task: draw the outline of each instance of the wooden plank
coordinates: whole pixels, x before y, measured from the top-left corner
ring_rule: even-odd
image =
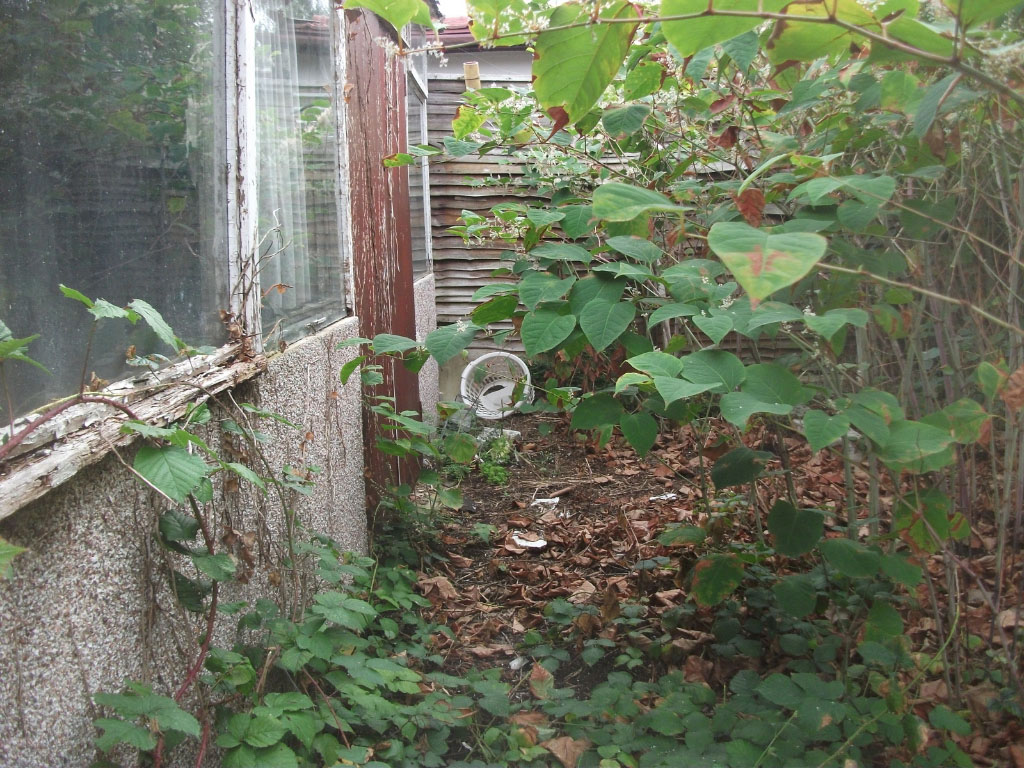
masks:
[[[368,337],[387,332],[412,337],[416,336],[409,201],[408,167],[385,168],[381,158],[406,149],[406,74],[399,58],[389,56],[377,40],[390,35],[377,16],[367,11],[346,11],[346,115],[355,291],[354,304],[361,323],[361,335]],[[380,490],[390,484],[411,481],[415,471],[413,462],[401,462],[377,449],[377,437],[384,434],[384,425],[369,408],[370,398],[381,395],[395,398],[397,410],[420,410],[418,377],[392,358],[382,362],[384,382],[368,391],[363,411],[368,510],[375,510]]]
[[[62,422],[65,429],[76,423],[81,427],[70,433],[59,433],[61,426],[56,422],[40,430],[43,442],[50,439],[49,447],[40,448],[39,439],[33,436],[36,450],[5,462],[0,477],[0,519],[10,516],[20,508],[74,477],[77,472],[105,457],[111,449],[129,445],[139,436],[135,433],[122,434],[120,430],[127,417],[123,412],[104,405],[85,404],[68,410],[70,421]],[[134,388],[129,381],[120,385],[129,389],[114,398],[125,403],[139,419],[154,425],[169,424],[183,417],[188,406],[205,402],[213,395],[235,386],[266,369],[266,359],[262,356],[252,359],[234,360],[243,349],[237,344],[201,361],[194,361],[200,369],[195,373],[163,385],[154,393],[152,384]],[[171,372],[165,371],[160,374],[166,381]]]

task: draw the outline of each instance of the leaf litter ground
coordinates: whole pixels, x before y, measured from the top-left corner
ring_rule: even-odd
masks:
[[[472,669],[501,668],[503,679],[526,698],[550,677],[536,662],[546,653],[560,660],[552,684],[573,689],[581,700],[612,671],[627,663],[634,678],[653,681],[672,670],[721,694],[740,670],[751,669],[763,678],[786,667],[787,653],[769,643],[759,655],[726,657],[715,652],[716,608],[700,608],[688,597],[688,574],[698,554],[692,544],[658,541],[667,528],[682,525],[699,526],[709,533],[707,544],[760,541],[768,534],[763,524],[772,500],[785,494],[779,463],[773,461],[755,489],[759,532],[747,508],[749,485],[730,495],[701,484],[702,464],[695,440],[702,439],[704,468],[721,455],[715,430],[698,439],[688,427],[660,437],[646,459],[618,441],[602,448],[576,439],[564,420],[517,415],[504,425],[522,433],[506,486],[494,486],[475,471],[462,483],[465,505],[447,520],[439,536],[442,560],[420,577],[419,587],[432,604],[431,618],[453,630],[453,638],[439,638],[449,672],[462,675]],[[990,706],[997,689],[991,682],[962,679],[963,709],[971,724],[971,733],[951,736],[978,766],[1024,766],[1024,731],[1019,720]],[[796,493],[801,506],[842,511],[846,494],[842,460],[828,450],[812,455],[803,440],[787,439]],[[1002,651],[997,624],[1011,637],[1023,620],[1016,609],[994,616],[979,590],[965,584],[965,630],[984,640],[976,658]],[[912,650],[932,654],[942,641],[929,606],[948,599],[921,586],[902,614]],[[987,584],[995,583],[992,526],[978,522],[962,555],[966,565]],[[947,677],[937,671],[924,679],[906,706],[926,722],[936,704],[957,708]],[[755,428],[744,437],[751,449],[773,449],[775,435]],[[947,566],[939,554],[920,559],[939,585]],[[590,606],[567,614],[572,620],[552,621],[551,605]],[[866,472],[854,470],[856,497],[866,500],[869,482]],[[612,650],[596,661],[584,652],[596,637]],[[557,757],[573,757],[575,744],[546,744]],[[1019,563],[1012,557],[1004,583],[1019,583]],[[891,507],[893,492],[882,484],[882,509]],[[768,566],[786,570],[795,563],[781,559]],[[528,730],[531,713],[514,714]],[[629,657],[616,654],[628,647],[640,650]],[[633,620],[626,626],[616,620],[625,612]],[[826,536],[846,536],[827,525]]]

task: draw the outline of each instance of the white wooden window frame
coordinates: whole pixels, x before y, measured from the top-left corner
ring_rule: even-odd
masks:
[[[215,159],[224,176],[223,199],[225,230],[221,240],[228,263],[227,306],[248,339],[233,340],[209,355],[196,356],[153,373],[116,382],[101,393],[127,405],[144,422],[163,425],[181,418],[188,408],[261,373],[267,367],[261,326],[259,273],[256,267],[257,240],[257,156],[247,150],[247,137],[256,130],[255,29],[253,0],[224,0],[217,23],[224,25],[214,55],[223,62],[223,75],[215,85]],[[120,433],[126,414],[103,404],[80,403],[33,431],[0,465],[0,520],[73,478],[81,470],[136,439],[137,435]],[[334,65],[334,102],[337,112],[336,195],[340,233],[338,258],[342,260],[345,317],[353,315],[353,283],[346,123],[344,112],[346,45],[344,10],[332,4],[330,23]],[[15,435],[38,417],[37,413],[15,420]],[[0,440],[11,432],[11,428],[0,429]]]
[[[422,274],[416,275],[415,280],[430,274],[433,270],[431,212],[429,158],[417,158],[422,174],[423,224],[424,228],[425,256],[426,269]],[[407,144],[416,144],[425,143],[429,135],[428,124],[428,93],[425,82],[413,68],[409,68],[407,80],[407,98],[418,98],[421,104],[420,115],[420,135],[414,142],[412,136],[408,135],[408,120],[406,121],[407,139]]]

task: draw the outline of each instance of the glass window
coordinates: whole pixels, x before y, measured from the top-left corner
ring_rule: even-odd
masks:
[[[279,334],[290,340],[341,317],[344,313],[337,194],[337,136],[330,0],[257,0],[255,7],[256,41],[256,98],[258,185],[259,274],[263,299],[262,315],[266,346],[272,348]]]
[[[427,157],[419,157],[414,164],[408,166],[410,195],[410,222],[414,279],[431,271],[431,234],[429,185]],[[428,143],[426,106],[425,100],[414,79],[409,77],[407,97],[407,140],[410,145]]]
[[[83,307],[60,296],[59,283],[122,306],[134,298],[144,299],[162,313],[180,337],[194,344],[219,343],[225,338],[218,312],[227,293],[222,181],[214,139],[219,109],[213,98],[216,82],[223,82],[223,24],[213,2],[205,0],[90,0],[48,3],[0,0],[0,264],[0,316],[17,338],[39,333],[29,352],[52,372],[50,376],[26,365],[7,365],[5,375],[10,407],[17,414],[78,390],[83,374],[110,379],[124,374],[126,355],[175,354],[144,325],[107,320],[100,322],[87,368],[83,369],[91,326]],[[0,411],[7,422],[8,400],[4,396]]]
[[[231,271],[254,255],[234,253],[235,227],[242,220],[258,233],[257,263],[265,348],[317,330],[344,314],[340,220],[334,12],[331,0],[259,0],[237,6],[248,49],[229,40],[228,4],[221,0],[82,0],[71,2],[0,0],[0,299],[0,318],[17,338],[40,334],[29,350],[52,374],[18,363],[0,369],[0,424],[57,398],[77,392],[84,377],[111,380],[126,375],[126,362],[144,364],[175,355],[144,325],[104,319],[90,345],[90,322],[81,306],[60,296],[60,283],[121,306],[140,298],[156,308],[184,341],[197,346],[218,346],[228,341],[220,315],[240,286],[229,284]],[[232,179],[223,171],[234,163],[235,113],[246,128],[238,133],[248,178]],[[242,211],[230,209],[235,183],[251,185],[259,201]],[[239,64],[255,74],[255,88],[236,93],[235,48]]]

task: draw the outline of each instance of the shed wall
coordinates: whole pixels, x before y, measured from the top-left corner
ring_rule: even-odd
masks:
[[[102,715],[91,704],[92,693],[119,690],[125,679],[151,681],[158,692],[170,693],[181,684],[187,666],[194,660],[203,617],[183,612],[170,592],[168,574],[172,559],[155,541],[156,523],[166,505],[137,481],[113,453],[58,488],[0,523],[0,536],[30,549],[15,560],[11,579],[0,582],[0,767],[86,766],[95,758],[93,718]],[[355,349],[336,350],[338,342],[358,335],[359,320],[352,316],[272,357],[267,372],[230,393],[238,402],[253,402],[301,426],[299,432],[268,421],[259,427],[271,435],[264,454],[271,467],[316,465],[321,467],[313,495],[288,498],[305,530],[330,535],[345,549],[363,551],[366,547],[360,394],[356,378],[342,388],[337,375],[341,365],[355,354]],[[225,582],[221,602],[274,596],[278,555],[284,540],[284,516],[275,498],[217,489],[212,517],[218,543],[228,528],[256,534],[253,575],[248,585]],[[230,648],[237,617],[220,616],[214,642]],[[135,450],[121,450],[121,458],[130,464]],[[215,407],[213,425],[229,412]],[[217,445],[220,430],[211,430],[209,438]],[[185,572],[190,565],[174,564]]]

